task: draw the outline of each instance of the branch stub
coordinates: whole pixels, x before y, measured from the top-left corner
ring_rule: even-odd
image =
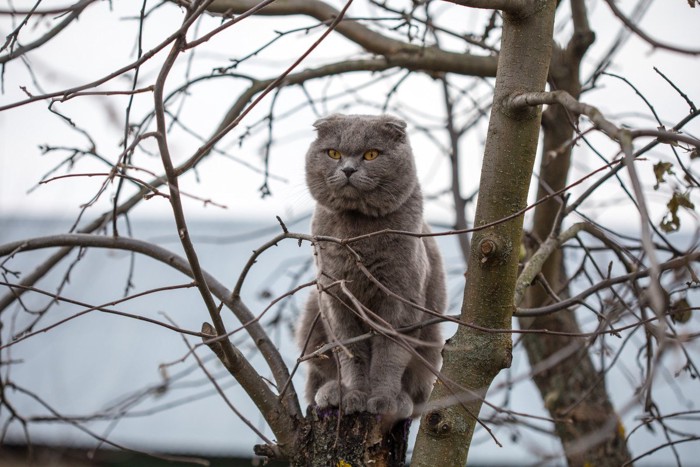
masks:
[[[450,423],[444,418],[440,411],[431,411],[425,415],[425,422],[426,426],[431,433],[436,437],[445,437],[449,435],[452,430]]]

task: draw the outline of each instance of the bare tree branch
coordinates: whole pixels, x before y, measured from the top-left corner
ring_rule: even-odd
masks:
[[[534,11],[538,4],[536,0],[445,0],[466,7],[485,9],[489,9],[500,10],[518,16],[526,16]]]
[[[697,347],[698,243],[697,110],[686,73],[662,75],[676,98],[661,104],[626,77],[624,40],[635,33],[653,47],[652,59],[671,57],[689,71],[698,52],[659,41],[642,32],[641,17],[654,0],[634,0],[634,13],[615,22],[620,35],[601,45],[604,56],[587,85],[597,89],[582,103],[581,64],[600,27],[584,0],[471,0],[355,3],[324,0],[181,0],[116,2],[106,10],[84,0],[56,6],[33,0],[18,9],[15,0],[5,0],[0,17],[6,31],[2,80],[14,88],[1,109],[14,129],[19,114],[55,119],[67,132],[60,135],[42,121],[26,137],[9,139],[13,160],[41,155],[58,160],[36,165],[35,196],[96,181],[86,203],[81,192],[79,215],[65,235],[32,238],[19,222],[4,235],[24,237],[0,246],[0,415],[0,441],[37,443],[34,427],[50,423],[79,428],[104,423],[91,456],[117,436],[121,419],[151,416],[215,395],[225,417],[239,417],[265,444],[253,450],[268,457],[288,457],[293,465],[309,465],[316,452],[309,439],[322,433],[327,445],[355,447],[345,431],[347,420],[377,421],[375,416],[326,417],[315,408],[302,414],[294,385],[306,376],[300,362],[349,354],[358,342],[382,339],[409,351],[422,344],[415,333],[444,320],[459,330],[444,347],[444,369],[429,368],[438,381],[431,404],[426,406],[413,458],[414,465],[463,465],[476,428],[505,448],[516,442],[527,451],[530,463],[621,464],[654,452],[654,460],[686,462],[688,440],[696,439],[697,415],[680,407],[693,401],[686,379],[700,376]],[[247,198],[227,185],[240,174],[212,175],[224,158],[276,190],[280,183],[299,185],[283,206],[306,212],[301,171],[291,170],[311,129],[302,122],[332,112],[391,112],[407,122],[435,236],[459,235],[462,256],[470,262],[462,313],[443,316],[384,285],[359,251],[367,237],[383,242],[401,234],[418,240],[426,234],[388,229],[346,239],[294,233],[280,220],[281,230],[251,228],[245,233],[195,235],[196,201],[187,207],[187,191],[203,204],[225,205],[236,218]],[[69,415],[47,406],[35,388],[17,383],[32,363],[26,352],[56,331],[70,333],[86,313],[98,319],[105,312],[199,339],[160,365],[161,379],[128,389],[100,409]],[[287,242],[346,251],[348,265],[382,295],[423,318],[410,326],[392,326],[356,294],[348,277],[308,278],[311,254],[301,258],[271,247]],[[367,325],[356,336],[329,335],[323,346],[309,339],[300,354],[290,355],[286,337],[295,324],[305,289],[313,285]],[[89,274],[86,253],[100,248],[126,251],[130,260],[121,299],[112,300],[97,282],[88,300],[81,287]],[[178,306],[175,289],[185,288],[210,314],[200,329],[183,329],[139,312],[133,298],[157,292],[167,307]],[[205,250],[198,246],[213,239],[218,243],[260,239],[240,271],[226,287],[202,269]],[[128,48],[109,49],[113,67],[80,84],[91,73],[90,29],[75,17],[93,12]],[[148,242],[135,239],[152,225],[131,222],[166,200],[177,228]],[[647,104],[637,113],[621,95],[604,115],[599,111],[606,74],[625,81]],[[139,288],[146,257],[194,279],[146,291]],[[457,249],[444,250],[453,303],[459,298],[455,286],[464,271]],[[519,401],[530,381],[536,385],[548,415],[540,416]],[[324,61],[302,67],[304,59],[331,33],[337,40]],[[640,214],[644,232],[608,221],[625,207]],[[253,413],[242,414],[228,390],[238,386],[254,400]],[[561,441],[563,449],[530,444],[532,431]],[[635,442],[642,426],[655,430],[654,444],[640,450]],[[502,383],[493,385],[493,376],[509,365],[511,356],[531,362],[506,371]],[[254,315],[244,302],[255,292],[263,305]],[[628,384],[606,390],[614,372],[626,376]],[[155,242],[179,242],[185,253],[174,254]],[[84,222],[88,210],[106,205],[110,211]],[[474,175],[485,143],[480,192]],[[543,147],[538,171],[531,168],[538,143]],[[272,429],[255,427],[257,412]],[[47,54],[53,49],[65,54],[65,62]],[[68,304],[73,311],[61,316],[58,304]],[[322,466],[343,461],[324,456]],[[660,397],[665,384],[675,397]],[[40,412],[28,411],[22,397]],[[302,34],[312,47],[299,46]],[[205,345],[212,354],[198,358]],[[88,35],[75,43],[75,32]]]
[[[475,76],[495,76],[496,68],[496,58],[448,52],[435,48],[426,48],[389,38],[378,33],[356,21],[341,21],[336,28],[338,32],[370,53],[384,56],[391,61],[411,64],[411,69],[451,72]],[[331,21],[339,16],[339,11],[321,0],[278,0],[262,10],[261,15],[281,16],[290,15],[304,15],[312,17],[322,22]],[[238,14],[249,9],[256,4],[256,0],[215,0],[209,8],[209,12],[221,14]]]
[[[509,96],[504,105],[516,111],[529,106],[560,104],[576,114],[585,115],[591,120],[594,125],[616,141],[622,141],[624,134],[628,134],[633,138],[645,136],[655,136],[666,141],[676,141],[686,143],[700,148],[700,140],[681,133],[653,129],[631,130],[622,130],[605,118],[601,112],[595,107],[578,101],[565,91],[553,91],[538,93],[520,93]]]
[[[625,283],[640,278],[649,277],[651,274],[651,269],[647,268],[596,283],[595,285],[575,296],[561,301],[557,303],[533,309],[525,308],[518,308],[514,314],[516,316],[525,316],[530,317],[546,315],[575,306],[582,303],[588,297],[598,291],[609,288],[613,285]],[[700,252],[695,252],[686,256],[670,260],[659,264],[659,273],[664,271],[687,268],[691,262],[696,262],[700,260]]]
[[[667,44],[659,41],[653,38],[640,29],[635,23],[625,16],[619,8],[615,4],[613,0],[604,0],[616,17],[622,21],[626,27],[642,39],[655,48],[662,49],[685,54],[694,55],[700,55],[700,49],[689,49]]]
[[[81,0],[72,6],[67,7],[65,11],[70,11],[66,18],[45,34],[38,39],[24,46],[21,46],[0,57],[0,66],[8,62],[25,54],[30,51],[40,47],[52,39],[75,20],[76,20],[86,7],[96,0]],[[4,50],[10,43],[15,35],[11,34],[7,38],[6,42],[0,50]]]
[[[91,247],[126,250],[146,255],[167,265],[194,279],[196,278],[189,261],[159,246],[138,240],[122,237],[111,237],[82,234],[65,234],[15,242],[0,246],[0,256],[38,249],[61,246],[66,247]],[[233,375],[247,391],[275,432],[279,430],[287,430],[287,436],[295,436],[294,415],[281,405],[275,394],[271,391],[266,382],[231,343],[226,363]],[[232,299],[230,291],[200,268],[200,281],[204,282],[210,292],[235,312],[263,354],[269,358],[270,352],[278,352],[250,312],[239,299]],[[288,377],[288,373],[283,365],[284,375],[279,378],[284,382]],[[291,397],[297,398],[292,390]],[[273,373],[280,370],[273,367]]]

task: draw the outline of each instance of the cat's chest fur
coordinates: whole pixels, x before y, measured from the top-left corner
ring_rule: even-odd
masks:
[[[354,211],[334,211],[322,206],[317,206],[312,225],[312,234],[346,240],[369,234],[375,234],[365,238],[345,245],[329,241],[317,242],[316,253],[317,264],[322,274],[327,276],[327,281],[343,279],[349,281],[348,286],[359,293],[375,290],[375,286],[358,265],[358,256],[363,266],[379,281],[391,288],[400,287],[406,280],[405,274],[416,274],[416,270],[421,271],[421,267],[426,257],[425,247],[421,239],[412,235],[377,233],[386,230],[419,233],[423,230],[422,211],[420,204],[420,189],[399,210],[381,217],[366,216]]]

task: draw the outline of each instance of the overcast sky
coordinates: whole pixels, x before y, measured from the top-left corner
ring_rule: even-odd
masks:
[[[275,214],[289,220],[311,211],[314,205],[305,187],[303,165],[305,149],[314,136],[311,125],[317,117],[354,103],[353,111],[373,113],[395,84],[402,83],[390,106],[413,117],[415,122],[432,128],[434,138],[446,146],[446,136],[433,116],[443,113],[441,90],[429,76],[415,73],[403,82],[401,74],[387,74],[388,78],[365,88],[358,94],[342,93],[357,83],[371,81],[366,75],[343,78],[328,85],[310,83],[309,91],[340,95],[326,105],[294,110],[307,99],[299,87],[282,92],[274,110],[278,118],[271,152],[270,197],[260,198],[266,127],[257,125],[241,147],[238,140],[269,111],[273,95],[268,96],[218,147],[226,153],[213,155],[194,173],[182,178],[183,192],[228,206],[224,209],[186,199],[187,217],[220,220],[247,218],[272,224]],[[88,148],[87,137],[49,110],[45,101],[0,112],[0,220],[19,215],[72,217],[98,192],[105,176],[58,179],[35,189],[37,182],[69,153],[61,150],[43,156],[41,146]],[[138,351],[146,340],[138,333],[152,329],[125,319],[109,330],[124,339],[103,356],[114,369],[90,384],[90,393],[76,398],[75,382],[90,379],[94,369],[105,361],[82,364],[77,358],[104,344],[102,328],[88,320],[79,322],[87,337],[76,343],[74,328],[60,328],[47,348],[38,338],[16,348],[15,358],[24,355],[60,374],[34,371],[35,366],[18,367],[15,377],[38,378],[60,407],[78,410],[73,404],[102,408],[128,392],[114,383],[138,381],[140,385],[159,383],[158,364],[182,354],[182,343],[175,333],[164,334],[158,348]],[[33,95],[88,83],[133,60],[138,11],[141,1],[103,1],[89,7],[77,22],[45,46],[27,55],[28,62],[14,61],[5,66],[0,107],[26,98],[22,86]],[[700,60],[654,49],[632,36],[611,71],[631,81],[649,101],[664,123],[672,125],[688,113],[687,103],[652,69],[655,65],[694,101],[700,104]],[[186,441],[204,448],[230,447],[230,438],[241,430],[231,413],[211,421],[200,417],[193,437],[190,412],[165,411],[164,418],[125,420],[114,432],[115,438],[137,445],[141,429],[166,446],[183,446]],[[245,55],[283,31],[317,24],[308,18],[246,20],[198,48],[189,76],[202,75]],[[126,97],[84,97],[55,104],[55,108],[92,136],[98,152],[113,162],[121,151]],[[207,137],[247,83],[243,80],[218,79],[193,89],[179,115],[188,128]],[[656,0],[640,26],[662,41],[693,48],[700,44],[700,8],[690,9],[686,0]],[[625,82],[607,76],[581,100],[599,107],[615,123],[655,129],[646,105]],[[100,280],[114,288],[91,297],[96,288],[66,289],[66,294],[101,303],[104,297],[120,297],[129,266],[127,255],[93,252],[81,266],[89,285]],[[275,77],[320,35],[321,28],[289,35],[239,67],[238,71],[264,78]],[[446,157],[413,123],[409,128],[425,194],[434,195],[444,189],[450,173]],[[198,245],[205,268],[220,278],[235,277],[255,242],[224,246],[229,261],[220,260],[221,246]],[[591,24],[599,38],[587,56],[582,75],[586,78],[620,28],[605,3],[592,1]],[[158,43],[181,23],[181,10],[167,4],[144,24],[144,51]],[[472,192],[478,183],[484,124],[462,144],[464,195]],[[593,201],[604,206],[597,218],[624,224],[634,230],[638,223],[618,189],[613,186]],[[435,14],[458,31],[481,30],[486,14],[436,1]],[[299,68],[359,55],[356,47],[332,34]],[[147,311],[172,311],[179,323],[197,329],[201,316],[190,314],[189,301],[161,302],[155,298],[137,302]],[[188,159],[201,142],[176,127],[169,140],[175,163]],[[144,218],[168,218],[171,209],[165,199],[157,197],[141,202],[135,214]],[[66,224],[4,224],[0,240],[35,234],[42,228],[66,228]],[[574,158],[572,179],[602,165],[590,149],[580,145]],[[139,262],[137,282],[142,289],[183,279],[159,276],[162,271]],[[448,225],[453,219],[448,195],[428,200],[429,219]],[[532,413],[542,409],[532,387],[529,392],[515,394],[511,407]],[[653,180],[652,166],[658,159],[670,161],[668,151],[653,151],[637,166],[650,188]],[[159,174],[161,165],[152,141],[147,141],[137,163]],[[558,440],[544,445],[516,446],[504,456],[513,459],[528,452],[558,452]],[[152,96],[146,92],[135,98],[131,121],[138,122],[152,106]],[[163,56],[162,52],[142,69],[138,87],[151,85]],[[116,187],[110,185],[85,218],[91,219],[108,208]],[[80,160],[71,173],[104,173],[109,167],[89,159]],[[686,409],[694,401],[676,400],[673,384],[660,385],[660,396]],[[182,59],[168,81],[171,90],[183,82],[189,64]],[[213,395],[209,400],[187,408],[220,414],[222,402]],[[268,281],[275,266],[256,265],[251,285]],[[479,454],[493,461],[491,439],[479,432]],[[594,135],[590,138],[608,159],[615,155],[615,146]],[[662,209],[668,198],[667,191],[647,190],[652,205]],[[443,239],[441,245],[448,261],[457,257],[452,239]],[[46,23],[26,29],[23,44],[42,34]],[[124,90],[131,86],[128,79],[118,78],[101,89]],[[640,432],[632,447],[638,451],[655,436]],[[309,258],[309,251],[294,246],[282,256]],[[10,18],[0,15],[0,32],[5,37],[13,28]],[[522,378],[528,371],[522,360],[514,363],[513,374]],[[200,33],[219,25],[219,19],[209,19],[198,25]],[[243,298],[253,304],[261,289],[251,286]],[[165,235],[151,226],[138,231],[148,238]],[[611,387],[629,384],[622,373],[610,378]],[[148,403],[155,405],[183,394],[173,391]],[[463,281],[459,273],[451,293],[458,301]],[[364,2],[356,1],[349,14],[364,15]],[[488,85],[483,85],[474,97],[489,100]],[[700,137],[700,122],[687,126],[688,133]],[[238,440],[237,448],[248,450],[253,437]],[[61,440],[67,433],[48,426],[47,432]],[[572,31],[561,25],[556,36],[564,40]],[[28,8],[34,1],[13,1],[15,8]],[[669,355],[672,372],[683,359]],[[617,2],[629,12],[635,1]],[[216,226],[209,226],[200,233],[216,233]],[[279,284],[278,294],[288,289],[288,283]],[[288,343],[289,336],[275,337]],[[69,287],[81,287],[79,279]],[[560,24],[568,17],[563,10]],[[680,448],[691,450],[691,442]]]
[[[193,174],[183,178],[183,190],[203,199],[211,199],[229,208],[224,210],[194,201],[186,203],[188,215],[219,218],[293,216],[310,211],[313,205],[303,180],[303,156],[313,136],[311,124],[319,114],[334,111],[357,98],[353,95],[331,102],[326,108],[302,109],[275,125],[276,144],[271,149],[272,196],[262,199],[258,191],[263,182],[261,154],[267,132],[263,126],[239,148],[237,142],[247,126],[259,121],[270,108],[271,94],[219,147],[238,160],[257,168],[253,170],[226,157],[214,156],[201,165],[196,179]],[[41,145],[90,147],[85,137],[47,109],[45,100],[0,113],[0,215],[76,215],[79,206],[93,198],[104,181],[104,176],[60,179],[34,189],[38,181],[69,153],[59,151],[42,156]],[[24,99],[23,87],[33,94],[82,84],[105,75],[134,58],[136,21],[141,2],[101,2],[88,8],[77,22],[42,48],[28,55],[28,65],[18,60],[6,66],[0,106]],[[664,123],[673,124],[689,111],[683,99],[652,70],[655,65],[692,98],[700,102],[700,60],[654,49],[632,36],[610,71],[627,78],[647,97]],[[215,66],[226,65],[231,57],[240,57],[284,31],[316,23],[311,19],[295,17],[244,21],[199,48],[189,76],[208,73]],[[56,104],[55,108],[91,134],[99,152],[112,161],[120,154],[126,98],[87,97]],[[690,9],[684,0],[655,1],[640,24],[648,33],[668,43],[690,47],[700,43],[699,9]],[[180,114],[185,124],[207,137],[247,82],[225,79],[195,88]],[[643,101],[622,81],[606,76],[595,90],[584,95],[583,100],[599,107],[617,124],[656,128]],[[321,33],[318,28],[309,33],[300,32],[291,35],[240,66],[240,72],[272,78],[291,63]],[[443,153],[415,128],[410,128],[424,191],[429,194],[444,190],[450,170]],[[416,73],[402,83],[391,104],[435,115],[443,113],[440,89],[429,77]],[[582,75],[585,79],[619,30],[606,4],[590,1],[591,23],[598,39],[586,59]],[[470,194],[478,184],[484,126],[463,141],[463,191]],[[176,7],[166,6],[144,25],[144,51],[160,41],[178,25],[182,15]],[[433,8],[440,20],[460,30],[481,30],[484,14],[445,3]],[[336,35],[331,35],[299,68],[357,54],[357,48]],[[175,162],[185,160],[200,145],[199,141],[177,130],[169,138]],[[298,87],[281,93],[275,111],[281,115],[307,99]],[[164,198],[156,197],[138,206],[137,214],[167,216],[170,208]],[[584,146],[577,151],[574,163],[580,174],[600,166],[600,161]],[[428,216],[445,223],[451,220],[449,196],[428,204]],[[400,76],[364,90],[360,96],[368,102],[381,101]],[[150,93],[136,97],[131,119],[137,123],[152,105]],[[139,88],[153,83],[162,53],[141,70]],[[106,165],[84,159],[73,169],[73,173],[105,173]],[[110,185],[91,211],[95,216],[108,207],[115,189]],[[183,58],[167,82],[173,87],[182,84],[187,63]],[[141,155],[138,164],[160,173],[160,159]],[[121,77],[106,84],[102,89],[125,90],[131,82]],[[352,79],[367,80],[366,76],[336,81],[330,88],[338,92],[352,85]],[[438,128],[440,121],[423,120],[436,126],[434,137],[446,144],[446,135]],[[206,31],[220,24],[215,18],[198,24],[199,31]],[[614,156],[614,147],[595,139],[607,158]],[[0,16],[0,29],[5,36],[11,29],[7,16]],[[640,172],[651,181],[651,163],[640,163]],[[40,27],[26,31],[25,43],[43,31]],[[557,27],[561,42],[570,36],[569,27]],[[362,1],[349,10],[356,16],[363,14]],[[352,111],[377,112],[370,106],[357,105]],[[697,136],[699,124],[694,122],[686,128]],[[624,1],[620,5],[628,12],[636,2]],[[620,214],[609,208],[604,214],[613,219]],[[663,205],[666,195],[650,194]],[[143,146],[155,154],[153,140]],[[13,2],[17,8],[32,2]],[[566,24],[565,12],[558,23]],[[489,99],[483,91],[479,97]]]

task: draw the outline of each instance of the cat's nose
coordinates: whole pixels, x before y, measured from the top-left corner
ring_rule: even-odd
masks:
[[[354,173],[358,170],[357,169],[352,167],[345,167],[341,169],[345,174],[347,178],[348,178]]]

